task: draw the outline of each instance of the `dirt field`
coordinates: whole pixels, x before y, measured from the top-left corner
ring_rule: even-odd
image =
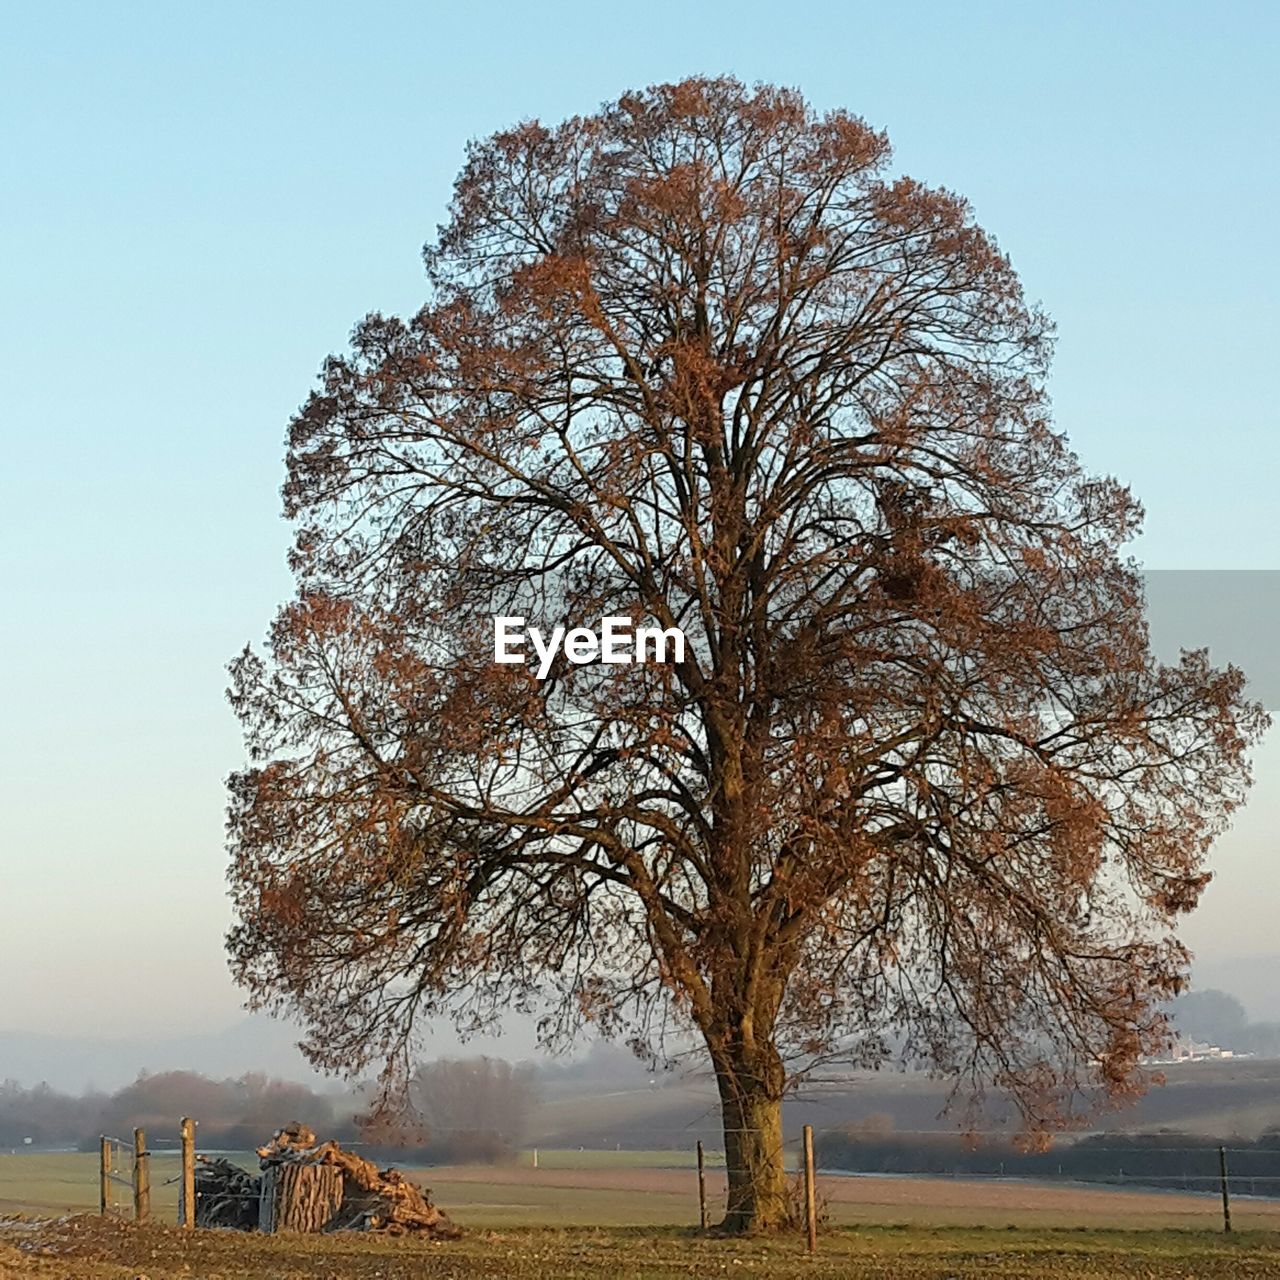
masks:
[[[168,1225],[138,1228],[111,1218],[75,1216],[48,1223],[0,1222],[0,1280],[402,1280],[673,1280],[677,1277],[758,1276],[772,1280],[968,1280],[972,1277],[1001,1277],[1005,1280],[1258,1280],[1280,1276],[1280,1236],[1246,1233],[1230,1238],[1203,1232],[980,1231],[866,1228],[825,1232],[812,1259],[796,1237],[763,1241],[715,1240],[685,1228],[471,1231],[462,1240],[437,1244],[354,1235],[291,1237],[204,1231],[189,1234]]]

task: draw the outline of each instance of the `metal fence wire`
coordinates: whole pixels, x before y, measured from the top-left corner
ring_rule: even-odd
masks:
[[[134,1214],[133,1198],[135,1143],[104,1134],[100,1140],[99,1185],[100,1213],[105,1214]],[[117,1188],[127,1188],[127,1199]]]
[[[818,1131],[809,1126],[782,1141],[787,1173],[787,1210],[814,1242],[824,1222],[895,1220],[895,1206],[973,1205],[974,1223],[999,1223],[1003,1206],[1035,1213],[1051,1205],[1055,1191],[1064,1191],[1060,1204],[1048,1210],[1065,1225],[1087,1225],[1101,1217],[1122,1221],[1130,1204],[1136,1214],[1177,1214],[1205,1222],[1218,1217],[1223,1231],[1233,1230],[1233,1214],[1280,1229],[1280,1137],[1230,1146],[1160,1135],[1077,1139],[1045,1152],[1015,1153],[1004,1135],[984,1146],[966,1147],[954,1135],[833,1129]],[[381,1164],[403,1167],[415,1181],[431,1184],[436,1173],[448,1189],[441,1201],[447,1208],[455,1195],[466,1205],[469,1186],[521,1187],[502,1200],[519,1200],[527,1186],[562,1194],[568,1209],[599,1190],[665,1196],[644,1210],[650,1221],[659,1204],[677,1220],[713,1227],[734,1203],[734,1181],[727,1176],[724,1139],[694,1140],[688,1130],[649,1130],[649,1151],[625,1151],[620,1142],[601,1140],[595,1147],[525,1149],[506,1164],[493,1164],[491,1180],[480,1166],[421,1166],[410,1148],[396,1156],[385,1144],[357,1144]],[[146,1219],[151,1209],[151,1153],[140,1128],[131,1139],[102,1135],[98,1163],[98,1207],[102,1214]],[[176,1184],[179,1221],[194,1227],[204,1190],[196,1162],[216,1153],[256,1177],[257,1158],[248,1153],[210,1152],[197,1156],[194,1121],[185,1121],[179,1139],[161,1138],[160,1214],[171,1219]],[[255,1200],[259,1196],[232,1186],[209,1193],[219,1199]],[[777,1131],[739,1130],[726,1135],[731,1148],[735,1138],[762,1136],[778,1141]],[[1089,1201],[1080,1196],[1109,1191],[1151,1194]],[[941,1190],[965,1183],[993,1188],[985,1193]],[[56,1176],[47,1181],[69,1189],[50,1193],[71,1200],[69,1179]],[[920,1183],[938,1184],[937,1195],[920,1197]],[[1152,1197],[1173,1193],[1166,1211]],[[0,1184],[0,1198],[20,1199]],[[895,1190],[898,1180],[911,1181],[912,1189]],[[25,1157],[15,1157],[9,1169],[25,1165]]]

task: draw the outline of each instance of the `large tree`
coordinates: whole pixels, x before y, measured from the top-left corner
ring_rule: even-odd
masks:
[[[256,1000],[302,1016],[316,1061],[342,1070],[403,1055],[423,1020],[444,1014],[481,1026],[508,1009],[538,1009],[547,1040],[561,1043],[586,1021],[649,1043],[670,1029],[701,1034],[720,1090],[729,1176],[728,1227],[767,1228],[785,1217],[780,1099],[795,1076],[832,1057],[872,1065],[892,1052],[950,1075],[966,1097],[994,1082],[1037,1131],[1140,1084],[1139,1058],[1167,1035],[1157,1006],[1182,987],[1188,958],[1173,929],[1206,885],[1205,853],[1248,786],[1246,751],[1264,723],[1235,670],[1215,671],[1201,652],[1163,666],[1150,653],[1139,572],[1122,554],[1141,512],[1124,486],[1086,474],[1050,421],[1043,387],[1051,332],[960,197],[887,174],[887,139],[844,111],[817,114],[793,91],[700,79],[654,88],[553,128],[529,122],[470,147],[446,223],[426,253],[429,301],[409,320],[369,315],[291,424],[286,492],[298,596],[280,611],[264,656],[248,651],[234,664],[232,700],[246,727],[253,764],[231,781],[232,964]],[[690,642],[682,663],[556,665],[549,674],[493,661],[493,616],[588,624],[615,614],[682,628]]]

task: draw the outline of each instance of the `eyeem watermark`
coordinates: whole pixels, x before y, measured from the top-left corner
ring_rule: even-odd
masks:
[[[557,653],[562,651],[572,665],[586,665],[598,662],[611,665],[653,662],[683,662],[685,657],[685,636],[679,628],[635,627],[627,616],[607,616],[602,618],[599,633],[584,627],[567,629],[562,625],[555,626],[548,637],[538,627],[526,627],[525,617],[499,616],[494,618],[494,663],[527,665],[528,659],[524,644],[527,639],[538,659],[537,679],[546,679]]]

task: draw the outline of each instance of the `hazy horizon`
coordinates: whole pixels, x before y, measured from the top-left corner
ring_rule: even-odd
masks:
[[[219,1060],[302,1080],[311,1070],[291,1044],[299,1033],[286,1022],[265,1030],[262,1018],[247,1023],[221,951],[221,932],[230,918],[224,895],[207,893],[197,903],[202,928],[191,935],[178,975],[195,985],[192,1000],[175,999],[189,1017],[157,1016],[143,1007],[135,1018],[117,1009],[110,1018],[73,1015],[61,997],[51,1009],[46,985],[36,982],[27,993],[27,1017],[13,1016],[14,990],[7,985],[0,1006],[0,1076],[27,1077],[5,1065],[5,1034],[95,1042],[95,1063],[64,1063],[38,1074],[65,1082],[131,1078],[139,1068],[188,1066],[200,1070],[199,1058],[149,1062],[142,1044],[131,1055],[128,1041],[185,1043],[203,1035],[224,1037],[231,1056]],[[1280,891],[1272,880],[1258,883],[1280,816],[1280,730],[1271,729],[1256,755],[1256,784],[1249,803],[1215,849],[1211,862],[1216,875],[1199,910],[1187,919],[1181,933],[1197,953],[1192,987],[1221,989],[1239,998],[1253,1021],[1280,1020],[1280,995],[1269,967],[1280,961],[1273,920],[1280,903]],[[1175,657],[1177,647],[1208,647],[1218,663],[1233,662],[1249,672],[1252,693],[1269,707],[1280,708],[1280,664],[1271,641],[1280,631],[1280,571],[1157,571],[1146,575],[1154,651],[1163,658]],[[132,949],[127,919],[100,915],[101,931],[91,937],[83,954],[59,955],[66,971],[111,994],[115,979],[127,980]],[[532,1019],[513,1019],[502,1035],[460,1040],[446,1024],[434,1027],[425,1044],[426,1056],[483,1052],[518,1059],[538,1053]],[[0,962],[9,973],[19,963],[17,951],[39,933],[39,920],[30,920],[28,937],[12,926],[0,936]],[[166,976],[157,954],[145,983]],[[28,1060],[47,1062],[57,1057],[57,1045],[50,1043],[48,1059],[37,1053]],[[106,969],[97,962],[106,954],[116,969]],[[239,1035],[252,1024],[260,1034]]]

